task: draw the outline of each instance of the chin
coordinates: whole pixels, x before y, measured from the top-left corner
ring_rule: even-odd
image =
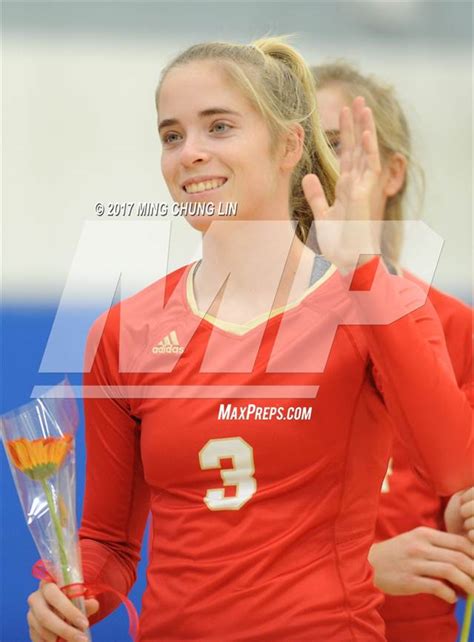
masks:
[[[187,223],[194,229],[202,233],[206,232],[209,228],[214,220],[214,217],[207,217],[187,216],[183,216]]]

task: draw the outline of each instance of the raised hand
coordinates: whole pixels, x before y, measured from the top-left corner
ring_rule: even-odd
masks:
[[[336,187],[335,202],[329,207],[319,179],[315,174],[309,174],[304,177],[302,183],[305,196],[313,211],[319,247],[326,258],[342,269],[353,268],[358,263],[360,254],[369,257],[380,254],[380,222],[372,220],[371,210],[375,191],[380,177],[381,165],[374,120],[371,110],[365,106],[365,99],[359,96],[353,100],[352,108],[344,107],[340,115],[340,140],[341,144],[340,167],[340,174]]]
[[[382,591],[391,595],[410,595],[422,593],[432,594],[449,603],[456,602],[456,594],[452,587],[456,587],[468,594],[474,593],[473,570],[474,545],[464,537],[425,527],[419,527],[406,533],[373,545],[369,554],[369,560],[374,569],[374,583]]]

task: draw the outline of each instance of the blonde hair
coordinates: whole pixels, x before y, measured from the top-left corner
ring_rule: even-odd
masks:
[[[289,132],[292,125],[299,123],[304,129],[304,146],[302,156],[291,177],[289,205],[292,219],[296,220],[298,237],[306,243],[313,219],[311,209],[304,196],[301,183],[303,177],[310,172],[318,176],[329,204],[333,203],[338,172],[333,155],[320,124],[316,106],[313,77],[308,66],[300,54],[281,37],[267,37],[255,41],[249,45],[215,42],[194,45],[179,55],[163,70],[156,93],[157,106],[161,86],[170,69],[195,61],[217,61],[267,122],[274,144],[282,134]]]
[[[373,112],[382,162],[389,159],[392,154],[399,153],[407,159],[407,174],[403,185],[398,193],[388,198],[384,216],[384,220],[402,221],[404,217],[404,202],[409,182],[413,182],[419,191],[420,203],[424,185],[423,169],[413,160],[410,129],[405,115],[393,87],[384,83],[374,76],[361,74],[356,67],[343,60],[337,60],[330,63],[310,67],[318,90],[328,86],[339,86],[350,101],[359,95],[364,97],[367,105]],[[401,225],[387,226],[382,236],[382,254],[396,266],[399,261],[403,239]]]

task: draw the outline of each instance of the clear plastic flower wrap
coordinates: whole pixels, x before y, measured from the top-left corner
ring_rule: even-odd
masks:
[[[28,526],[46,570],[45,576],[50,575],[77,607],[85,614],[84,600],[80,588],[84,586],[77,531],[75,486],[76,482],[75,435],[78,424],[78,412],[71,386],[66,379],[56,387],[62,394],[55,395],[53,387],[44,397],[38,398],[0,417],[0,430],[14,481]],[[91,641],[90,630],[85,633]]]

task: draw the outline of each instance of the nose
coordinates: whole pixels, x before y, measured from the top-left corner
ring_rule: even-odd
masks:
[[[182,164],[187,167],[193,166],[198,164],[202,164],[208,161],[210,156],[209,152],[206,149],[203,142],[199,136],[191,136],[189,134],[181,148],[181,154],[180,159]]]

